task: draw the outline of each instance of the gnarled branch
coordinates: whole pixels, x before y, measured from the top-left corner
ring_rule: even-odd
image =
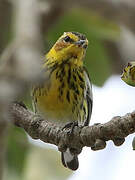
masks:
[[[69,133],[69,129],[62,129],[61,126],[55,124],[47,121],[40,116],[33,113],[17,103],[13,103],[10,107],[10,113],[13,119],[14,124],[25,129],[26,132],[34,139],[39,139],[47,143],[55,144],[59,149],[61,151],[65,151],[65,150],[67,146],[72,148],[74,152],[75,153],[79,154],[80,153],[82,148],[85,146],[91,147],[92,150],[97,150],[105,148],[106,144],[106,141],[111,140],[113,141],[116,146],[120,146],[125,141],[125,137],[135,132],[135,111],[131,113],[126,114],[126,115],[121,117],[117,116],[113,118],[108,122],[103,124],[95,124],[91,126],[81,127],[75,126],[72,135]]]

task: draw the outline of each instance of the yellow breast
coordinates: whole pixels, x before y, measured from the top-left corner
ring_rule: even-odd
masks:
[[[55,69],[51,68],[54,70],[49,69],[49,80],[43,85],[34,90],[34,98],[36,103],[36,109],[45,116],[45,118],[49,120],[61,122],[63,123],[71,121],[76,121],[81,118],[80,112],[80,108],[82,108],[83,103],[84,99],[85,81],[84,83],[83,71],[78,74],[78,69],[76,69],[76,66],[71,66],[71,64],[65,64],[62,66],[60,66]]]
[[[67,119],[69,119],[68,121],[73,120],[74,116],[72,113],[72,103],[71,97],[72,99],[72,93],[68,88],[66,80],[66,74],[65,77],[63,75],[63,80],[61,83],[60,78],[56,78],[61,75],[55,71],[51,74],[50,78],[51,78],[48,84],[45,84],[43,87],[36,91],[37,105],[38,110],[44,114],[46,118],[53,119],[51,120],[59,121],[64,120],[66,123]],[[71,100],[67,100],[68,96],[68,92]]]

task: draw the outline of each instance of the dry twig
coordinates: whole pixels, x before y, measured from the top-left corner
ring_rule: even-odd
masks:
[[[59,126],[53,123],[49,122],[48,122],[40,116],[35,114],[32,112],[26,109],[17,103],[15,103],[10,106],[10,113],[13,119],[14,124],[15,124],[20,127],[25,129],[26,132],[34,139],[39,139],[47,143],[55,144],[59,149],[61,151],[65,151],[66,147],[66,146],[71,147],[74,149],[74,153],[75,153],[79,154],[84,146],[92,147],[90,148],[93,150],[97,150],[102,149],[106,147],[106,141],[111,140],[113,141],[116,146],[119,146],[123,144],[125,140],[125,137],[135,132],[135,112],[129,113],[122,117],[118,116],[113,118],[108,122],[104,124],[95,124],[91,126],[82,127],[82,128],[76,126],[74,129],[73,133],[70,137],[69,133],[69,129],[64,129],[64,130]]]

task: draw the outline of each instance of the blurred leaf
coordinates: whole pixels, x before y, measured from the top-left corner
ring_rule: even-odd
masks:
[[[0,31],[0,54],[2,53],[4,49],[11,40],[13,36],[12,29],[12,23],[11,25],[12,19],[12,8],[11,3],[8,3],[4,1],[0,1],[0,28],[1,26]]]
[[[24,168],[27,155],[27,153],[29,148],[27,141],[27,136],[24,131],[23,129],[12,126],[9,130],[8,140],[7,155],[6,154],[7,162],[8,172],[10,179],[12,179],[11,176],[12,175],[17,177],[18,175],[19,179],[20,180],[23,173]]]
[[[101,41],[99,40],[93,39],[91,43],[88,48],[86,55],[86,57],[84,63],[87,68],[88,71],[93,84],[95,84],[99,86],[103,86],[102,85],[107,78],[111,75],[111,61],[109,61],[109,58]]]
[[[122,80],[126,83],[131,86],[135,86],[135,62],[129,62],[127,66],[124,68],[123,73],[121,77]]]
[[[24,180],[61,180],[67,179],[67,177],[73,172],[68,169],[64,167],[63,166],[60,159],[60,153],[59,153],[55,150],[51,149],[43,148],[35,146],[31,146],[28,156],[27,161],[27,163],[25,167],[25,171]]]
[[[62,33],[63,35],[63,32],[72,31],[78,31],[84,33],[88,37],[90,33],[90,37],[93,36],[100,39],[105,40],[105,39],[112,40],[117,40],[118,36],[119,38],[120,31],[119,27],[115,24],[97,15],[97,14],[87,10],[81,9],[73,9],[73,10],[69,12],[64,15],[50,32],[48,35],[50,40],[54,41],[55,42]]]
[[[102,42],[104,40],[114,40],[114,41],[118,38],[120,31],[118,27],[114,24],[109,21],[108,21],[94,13],[90,11],[81,9],[73,9],[73,10],[65,14],[48,34],[48,38],[51,43],[52,46],[54,43],[58,38],[60,36],[66,31],[77,31],[82,33],[86,35],[88,40],[89,40],[89,46],[87,52],[86,62],[87,68],[90,73],[91,78],[93,83],[101,86],[104,82],[111,74],[111,61]]]
[[[25,96],[21,97],[22,98],[17,101],[21,101],[25,104],[28,109],[33,110],[32,103],[31,91],[31,87],[30,90],[29,88],[25,94]]]

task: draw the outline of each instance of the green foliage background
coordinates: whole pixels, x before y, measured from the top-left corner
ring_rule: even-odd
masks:
[[[106,50],[104,46],[104,41],[107,40],[112,41],[116,41],[118,37],[120,32],[118,26],[100,17],[95,13],[85,9],[72,9],[72,11],[65,13],[53,27],[48,33],[46,37],[49,43],[50,48],[62,33],[66,31],[77,31],[85,34],[89,41],[89,45],[85,61],[85,64],[89,72],[92,81],[95,85],[102,86],[106,79],[111,75],[112,71],[112,63],[111,65],[112,60]],[[6,154],[6,158],[7,160],[5,166],[5,180],[38,180],[42,179],[47,180],[62,179],[66,179],[72,172],[62,167],[60,160],[60,155],[57,151],[48,149],[49,148],[37,147],[29,143],[27,137],[25,133],[22,129],[11,126],[8,136],[8,150]],[[27,106],[31,106],[31,102],[29,98],[27,98]],[[5,34],[5,39],[9,37],[11,38],[9,34]]]

